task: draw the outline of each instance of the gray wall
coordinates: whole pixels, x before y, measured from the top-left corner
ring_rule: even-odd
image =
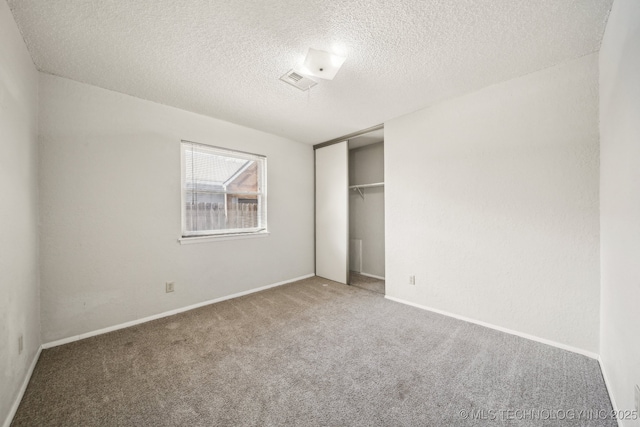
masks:
[[[599,235],[598,54],[593,54],[483,89],[385,123],[386,243],[386,295],[551,341],[593,354],[598,352],[599,306]],[[416,286],[408,285],[408,276],[416,274]]]
[[[640,384],[640,164],[640,2],[636,0],[616,0],[610,14],[600,52],[600,126],[601,148],[600,204],[601,248],[601,337],[600,352],[603,368],[610,392],[619,410],[634,410],[634,386]],[[621,422],[625,426],[639,425],[630,420]]]
[[[40,321],[38,273],[38,192],[37,153],[38,75],[6,2],[0,0],[0,219],[0,269],[2,276],[0,287],[0,423],[4,423],[11,411],[23,382],[40,345]],[[21,355],[18,351],[18,340],[21,333],[24,338],[24,349]]]
[[[41,204],[43,208],[41,249],[43,342],[58,340],[194,304],[314,273],[313,228],[313,151],[311,146],[240,126],[54,76],[41,74],[40,83]],[[266,155],[268,163],[268,237],[180,245],[177,240],[181,233],[180,184],[180,139]],[[165,294],[165,281],[175,281],[175,293]]]
[[[364,188],[364,200],[357,191],[350,190],[349,197],[349,228],[350,239],[362,239],[362,272],[381,277],[385,276],[384,198],[384,187]],[[349,179],[350,185],[384,182],[384,143],[378,143],[349,150]]]

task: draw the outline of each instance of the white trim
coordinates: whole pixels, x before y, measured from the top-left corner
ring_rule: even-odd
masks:
[[[596,360],[600,357],[598,354],[582,349],[543,338],[495,325],[448,312],[430,307],[417,304],[397,298],[385,295],[385,298],[400,303],[447,316],[496,330],[506,333],[552,346],[565,350],[583,355]]]
[[[40,346],[37,351],[27,372],[24,379],[22,384],[11,408],[4,422],[3,427],[10,427],[11,424],[16,413],[20,403],[23,397],[36,365],[41,353],[43,346]]]
[[[608,379],[604,366],[604,364],[600,356],[597,358],[602,374],[604,381],[613,409],[616,414],[618,413],[618,407],[615,401],[612,391],[611,383]],[[619,427],[623,427],[620,419],[616,418],[617,424]]]
[[[259,232],[248,233],[238,234],[227,234],[213,235],[203,236],[183,237],[178,239],[178,241],[181,245],[190,244],[203,243],[215,241],[237,240],[241,239],[258,238],[268,237],[271,233],[267,231],[261,231]]]
[[[352,244],[356,244],[357,248],[356,250],[359,255],[359,262],[357,268],[357,270],[351,270],[349,271],[354,271],[357,273],[361,273],[362,269],[362,239],[351,239],[350,237],[349,242],[349,262],[350,264],[353,257],[351,257],[352,251]]]
[[[106,333],[166,317],[208,305],[250,294],[308,278],[316,275],[312,273],[303,276],[252,289],[206,301],[146,317],[93,331],[42,344],[42,348],[46,349]]]
[[[385,277],[375,275],[367,273],[361,272],[358,273],[364,276],[373,278],[381,280],[385,280]]]

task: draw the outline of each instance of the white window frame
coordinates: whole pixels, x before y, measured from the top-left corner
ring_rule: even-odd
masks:
[[[181,244],[203,242],[213,240],[224,240],[257,237],[265,237],[269,234],[268,230],[267,211],[267,157],[263,155],[246,152],[222,147],[182,140],[180,145],[181,169],[181,185],[180,189],[181,197],[181,237],[178,239]],[[185,191],[187,178],[186,175],[186,159],[185,152],[193,146],[202,146],[204,150],[214,152],[221,155],[246,160],[252,160],[260,162],[258,169],[258,181],[259,191],[256,193],[245,193],[248,195],[255,195],[259,196],[259,215],[261,211],[262,222],[258,227],[250,228],[242,228],[218,230],[204,230],[197,232],[188,232],[187,228]],[[227,194],[242,194],[244,193],[230,192]]]

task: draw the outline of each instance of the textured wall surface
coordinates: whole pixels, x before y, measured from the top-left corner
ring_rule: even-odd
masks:
[[[247,128],[46,74],[40,74],[40,95],[41,205],[42,209],[41,254],[43,342],[56,340],[312,273],[313,269],[313,154],[311,146]],[[268,237],[181,245],[177,242],[181,228],[180,189],[180,139],[266,155],[268,160]],[[175,281],[175,293],[165,294],[165,281]]]
[[[372,126],[452,97],[597,51],[612,0],[428,0],[380,0],[328,1],[266,0],[257,2],[194,0],[109,0],[8,0],[33,57],[41,71],[234,122],[304,142],[316,143]],[[319,83],[309,95],[277,79],[305,57],[308,48],[324,49],[348,56],[345,64],[333,81]]]
[[[364,198],[356,191],[350,189],[349,196],[349,229],[350,239],[362,239],[362,272],[382,277],[385,275],[384,257],[385,251],[384,228],[384,187],[363,188]],[[349,151],[349,165],[350,185],[384,182],[384,143],[378,143],[354,149]]]
[[[0,288],[0,424],[4,423],[16,398],[20,387],[40,345],[40,320],[38,270],[38,186],[37,159],[38,73],[29,55],[8,7],[4,1],[0,1],[0,269],[2,273]],[[19,355],[18,342],[21,333],[24,338],[24,351]]]
[[[600,120],[601,154],[600,206],[601,222],[601,336],[600,353],[609,389],[619,409],[634,410],[634,386],[640,384],[640,149],[640,2],[633,0],[616,0],[609,19],[600,54]],[[631,427],[637,425],[627,419],[622,425]]]
[[[387,295],[597,353],[599,316],[598,123],[597,54],[501,83],[385,123],[386,241],[386,287]],[[416,286],[409,285],[407,277],[416,274]]]

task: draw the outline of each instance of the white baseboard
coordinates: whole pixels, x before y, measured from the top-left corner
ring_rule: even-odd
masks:
[[[3,427],[10,427],[11,424],[28,385],[40,355],[43,348],[44,347],[40,346],[37,351],[27,372],[24,379],[22,384],[12,406],[3,424]]]
[[[381,280],[385,280],[385,278],[384,277],[371,274],[362,272],[358,273],[364,276],[373,278]]]
[[[599,356],[598,354],[582,349],[543,338],[495,325],[448,312],[414,303],[386,295],[385,298],[400,303],[447,316],[496,330],[506,333],[552,346],[565,350],[576,353],[598,360]]]
[[[106,333],[166,317],[208,305],[239,297],[271,288],[283,285],[315,276],[315,274],[311,273],[306,275],[253,289],[202,302],[161,313],[108,327],[93,331],[61,339],[43,344],[41,348],[46,349]]]
[[[610,385],[603,362],[600,356],[597,358],[602,374],[612,406],[613,410],[618,414],[618,407],[615,401],[614,397],[612,393],[612,388]],[[617,423],[619,427],[622,427],[621,420],[617,418]]]

